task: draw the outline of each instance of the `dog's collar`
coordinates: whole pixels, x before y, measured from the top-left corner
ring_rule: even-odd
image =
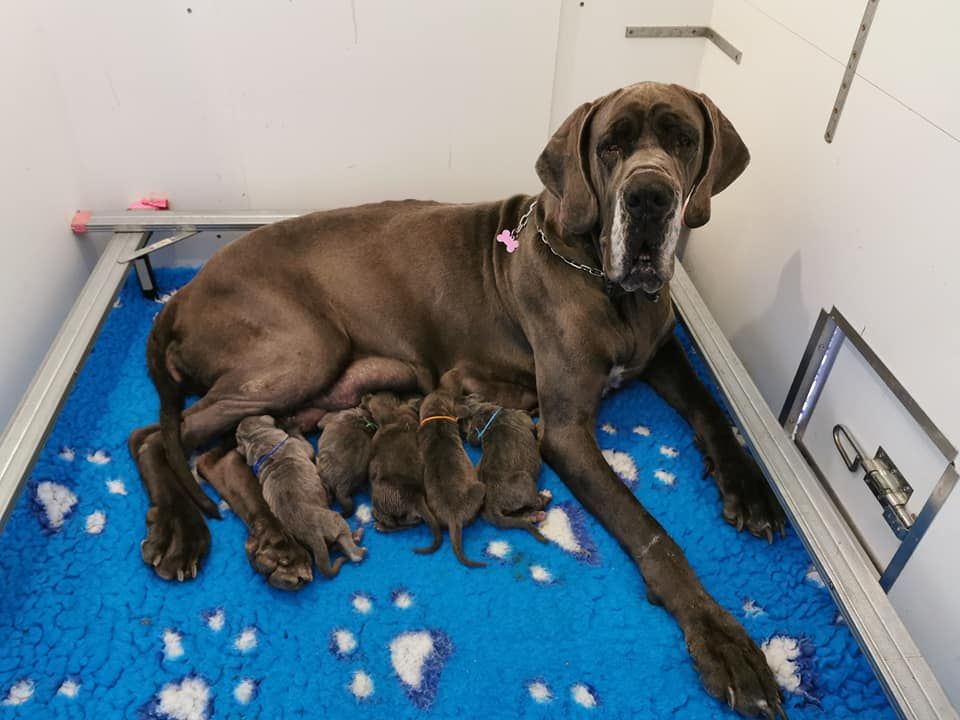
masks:
[[[289,438],[289,435],[276,444],[275,446],[265,453],[261,455],[251,467],[252,471],[258,478],[263,465],[277,452],[283,447]]]
[[[569,266],[580,271],[601,279],[605,282],[608,295],[620,294],[621,288],[608,281],[604,272],[598,268],[571,260],[556,250],[549,241],[538,222],[536,228],[539,238],[552,254]],[[536,208],[538,201],[534,199],[527,210],[521,217],[516,228],[512,231],[506,230],[496,237],[498,242],[503,242],[510,254],[518,247],[518,236],[525,226],[527,220]],[[653,294],[642,291],[648,301],[657,302],[660,296],[659,292]]]
[[[436,421],[446,421],[456,423],[459,421],[456,417],[443,415],[437,415],[435,416],[430,416],[421,420],[418,427],[422,428],[429,423]]]
[[[484,435],[489,429],[494,421],[502,411],[502,407],[498,407],[492,414],[483,427],[477,434],[478,441],[482,443]]]

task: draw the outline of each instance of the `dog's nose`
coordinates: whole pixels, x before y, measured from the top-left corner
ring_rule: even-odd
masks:
[[[628,188],[624,196],[624,202],[627,209],[634,218],[648,220],[662,220],[672,208],[674,200],[674,194],[671,188],[661,182],[649,182],[637,183]]]

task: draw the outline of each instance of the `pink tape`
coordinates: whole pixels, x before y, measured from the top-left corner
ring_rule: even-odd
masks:
[[[76,211],[71,221],[71,230],[75,233],[85,233],[87,229],[87,223],[89,222],[91,215],[91,211],[85,210],[79,210],[81,211]]]
[[[146,210],[169,210],[169,202],[167,198],[163,196],[150,196],[136,200],[127,207],[128,210],[135,210],[139,209]]]

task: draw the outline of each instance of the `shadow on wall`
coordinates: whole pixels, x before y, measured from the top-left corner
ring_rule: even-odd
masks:
[[[752,319],[741,327],[732,337],[731,341],[761,392],[775,414],[779,412],[795,372],[814,321],[804,309],[802,279],[803,265],[799,249],[786,262],[781,271],[774,298],[762,311],[752,314]]]

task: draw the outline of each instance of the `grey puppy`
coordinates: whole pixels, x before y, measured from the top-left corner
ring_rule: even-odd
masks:
[[[479,512],[483,504],[485,489],[477,478],[477,473],[464,449],[460,435],[455,401],[450,393],[444,390],[436,390],[425,398],[420,409],[420,422],[417,435],[420,452],[424,465],[424,484],[428,504],[440,523],[448,528],[454,552],[458,560],[467,567],[485,567],[485,563],[470,560],[465,556],[462,546],[462,531]],[[433,545],[417,551],[427,553],[437,551],[442,541],[442,536],[435,535]]]
[[[324,485],[341,505],[343,517],[351,517],[354,512],[353,494],[360,490],[368,481],[368,467],[372,453],[372,439],[377,427],[363,406],[338,412],[328,413],[316,424],[322,432],[319,440],[315,462],[318,473]]]
[[[239,425],[236,432],[237,448],[260,481],[264,498],[272,511],[289,532],[306,545],[313,553],[318,568],[327,578],[336,576],[345,560],[339,556],[331,566],[328,545],[337,545],[351,562],[361,562],[367,550],[356,545],[362,538],[362,529],[354,536],[346,522],[339,514],[329,509],[328,495],[313,463],[313,449],[309,442],[300,435],[291,435],[277,426],[274,417],[263,415],[245,418]]]
[[[417,444],[418,407],[419,399],[413,399],[403,402],[393,393],[384,392],[365,396],[362,404],[370,413],[378,428],[373,438],[369,474],[375,526],[378,531],[385,532],[399,531],[426,522],[436,538],[440,533],[437,521],[428,506],[424,490],[422,462]]]
[[[537,483],[542,463],[532,417],[524,411],[508,409],[483,401],[479,396],[471,395],[463,400],[465,418],[461,422],[461,427],[469,443],[483,446],[483,454],[477,469],[478,477],[486,489],[482,514],[485,520],[499,527],[524,529],[541,542],[548,541],[533,525],[533,521],[542,521],[545,516],[544,509],[553,495],[546,490],[538,492]]]

